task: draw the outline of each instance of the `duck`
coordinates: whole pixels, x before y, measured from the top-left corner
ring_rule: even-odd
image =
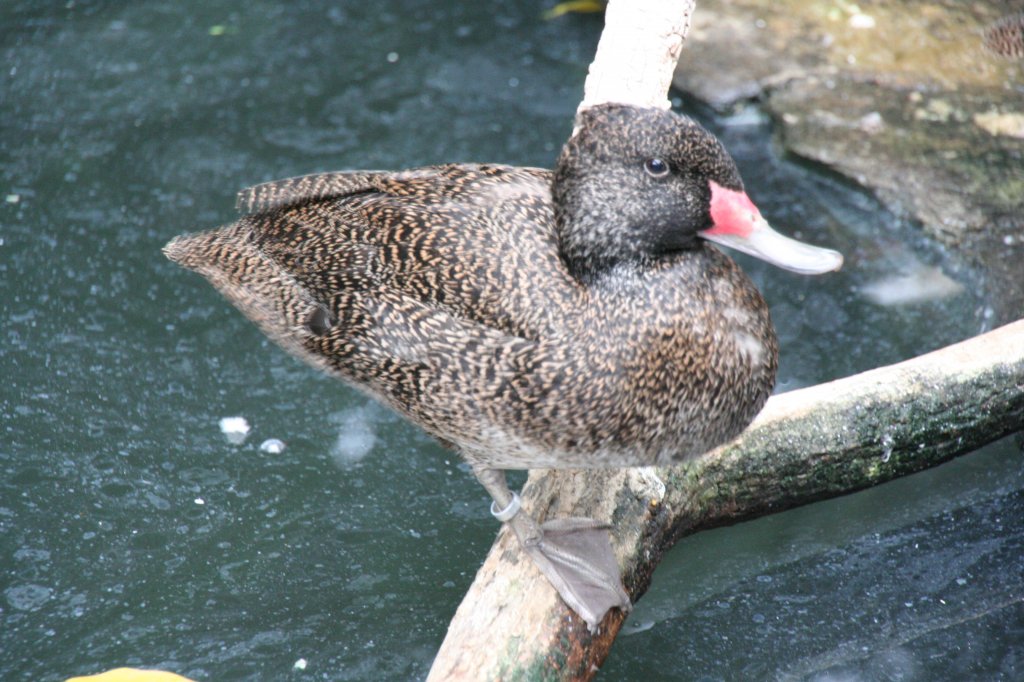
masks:
[[[168,259],[201,275],[282,348],[391,407],[463,457],[492,499],[491,514],[511,527],[523,548],[565,601],[594,631],[610,608],[630,609],[605,521],[560,517],[537,524],[507,485],[505,470],[543,468],[598,468],[667,465],[700,455],[736,437],[756,416],[774,388],[779,347],[766,302],[745,272],[718,245],[744,252],[800,274],[824,274],[842,266],[840,253],[791,239],[772,229],[746,192],[735,161],[713,134],[688,116],[668,110],[607,103],[581,110],[553,170],[482,163],[456,163],[393,171],[347,171],[320,173],[261,184],[238,193],[239,220],[217,229],[179,236],[163,247]]]

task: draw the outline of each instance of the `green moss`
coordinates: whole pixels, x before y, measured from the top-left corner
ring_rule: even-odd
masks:
[[[497,678],[510,681],[535,682],[541,682],[549,680],[558,680],[556,670],[552,668],[546,656],[538,656],[529,664],[525,666],[521,665],[519,658],[520,639],[512,637],[507,646],[505,656],[502,657],[498,670]]]

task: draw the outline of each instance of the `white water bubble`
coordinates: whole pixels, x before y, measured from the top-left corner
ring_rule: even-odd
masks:
[[[377,444],[377,437],[376,432],[380,410],[378,406],[371,404],[345,410],[331,418],[340,426],[338,436],[332,449],[332,453],[337,463],[343,466],[349,466],[363,459]]]
[[[870,283],[863,287],[862,291],[871,302],[882,306],[906,305],[938,300],[955,296],[963,291],[963,286],[943,273],[940,268],[916,264],[906,269],[904,273],[883,278]]]
[[[250,425],[244,417],[238,416],[221,418],[219,422],[220,429],[230,443],[237,445],[243,444],[251,429]]]
[[[276,438],[270,438],[262,442],[259,447],[260,451],[270,454],[280,454],[285,450],[286,446],[284,442]]]

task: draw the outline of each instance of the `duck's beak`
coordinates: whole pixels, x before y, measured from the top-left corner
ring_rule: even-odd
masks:
[[[843,255],[833,250],[809,245],[787,237],[773,230],[750,199],[744,192],[725,188],[712,181],[710,185],[712,190],[711,209],[712,227],[698,233],[701,237],[759,258],[779,267],[802,274],[820,274],[840,269],[843,262]]]

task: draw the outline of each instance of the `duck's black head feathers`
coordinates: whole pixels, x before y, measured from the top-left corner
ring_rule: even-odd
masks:
[[[591,108],[579,114],[577,133],[566,143],[556,166],[552,190],[561,247],[569,268],[582,278],[622,262],[644,261],[698,245],[698,232],[711,226],[711,182],[741,192],[744,186],[734,162],[716,137],[690,118],[667,111],[608,104]]]

